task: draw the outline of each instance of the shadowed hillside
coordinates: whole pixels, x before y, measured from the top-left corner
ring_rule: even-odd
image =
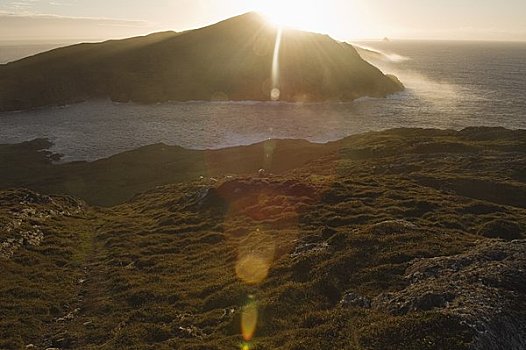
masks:
[[[46,193],[67,193],[83,199],[92,204],[107,206],[118,204],[130,199],[136,194],[160,185],[199,179],[244,174],[256,174],[261,168],[269,173],[278,174],[303,165],[309,161],[320,157],[335,149],[331,144],[323,145],[297,140],[271,140],[253,145],[215,150],[198,151],[160,144],[148,146],[92,162],[77,162],[57,164],[52,161],[61,158],[46,150],[52,145],[48,140],[38,139],[33,141],[12,145],[0,145],[0,163],[10,166],[0,168],[0,188],[26,187]]]
[[[379,70],[363,60],[351,45],[333,40],[328,36],[289,29],[283,31],[279,59],[279,82],[272,86],[271,72],[278,29],[268,25],[258,14],[250,13],[203,28],[180,33],[169,32],[153,34],[148,36],[94,44],[81,44],[54,50],[4,65],[0,65],[0,110],[18,110],[51,105],[62,105],[97,98],[110,98],[115,101],[150,103],[172,100],[182,101],[197,100],[270,100],[272,87],[279,87],[281,92],[280,99],[286,101],[348,101],[364,96],[384,96],[402,90],[403,86],[396,78],[385,76]]]
[[[336,142],[317,144],[301,140],[270,140],[252,145],[213,150],[191,150],[176,146],[157,144],[143,147],[92,162],[55,163],[61,156],[48,151],[53,144],[47,140],[39,139],[18,144],[0,145],[0,163],[10,165],[0,168],[0,188],[26,187],[41,192],[73,195],[95,205],[110,206],[123,203],[139,193],[160,185],[211,178],[218,180],[231,175],[256,175],[261,168],[265,174],[283,174],[306,166],[307,173],[320,164],[318,171],[336,171],[341,163],[359,162],[376,174],[380,171],[402,173],[407,170],[416,177],[415,181],[426,186],[451,189],[467,196],[499,203],[525,207],[526,189],[517,183],[526,179],[525,168],[522,164],[526,141],[524,131],[513,131],[497,128],[467,129],[459,132],[451,130],[442,131],[438,130],[404,129],[351,136]],[[467,171],[471,173],[478,169],[476,178],[461,176]],[[493,151],[505,158],[491,159]],[[444,166],[451,170],[447,173],[436,170]]]
[[[526,248],[526,133],[497,128],[471,128],[460,131],[403,129],[353,136],[328,145],[313,145],[303,141],[284,141],[216,151],[207,157],[207,152],[155,145],[92,163],[50,165],[49,154],[36,151],[50,146],[44,140],[0,147],[2,164],[19,156],[27,167],[14,163],[13,174],[1,173],[2,188],[12,182],[51,191],[75,193],[76,175],[88,184],[81,196],[93,202],[115,201],[165,182],[113,208],[95,208],[71,197],[39,194],[23,189],[0,191],[0,311],[0,349],[9,349],[237,349],[291,349],[418,350],[461,349],[470,350],[523,349],[526,344]],[[51,173],[57,182],[45,187]]]

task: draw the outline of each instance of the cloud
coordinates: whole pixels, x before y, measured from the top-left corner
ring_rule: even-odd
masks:
[[[485,40],[508,41],[526,41],[526,28],[487,27],[461,26],[462,27],[440,28],[433,29],[415,28],[400,28],[391,30],[391,36],[395,38],[404,39],[425,39],[454,40]]]
[[[15,1],[8,1],[4,4],[0,4],[0,9],[1,9],[17,13],[27,13],[39,2],[41,2],[41,0],[17,0]]]
[[[41,14],[17,14],[0,11],[0,40],[69,39],[94,39],[117,38],[148,33],[154,30],[153,24],[147,21],[105,18],[75,17]]]

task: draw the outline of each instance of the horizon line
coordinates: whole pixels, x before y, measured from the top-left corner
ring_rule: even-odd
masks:
[[[138,37],[141,37],[164,32],[170,32],[179,33],[182,31],[168,30],[160,30],[158,31],[150,32],[143,34],[127,36],[122,36],[102,38],[40,38],[36,37],[24,38],[0,38],[0,44],[10,43],[27,43],[32,42],[40,44],[45,43],[49,44],[78,43],[90,42],[88,43],[101,42],[115,40],[121,40]],[[409,41],[414,42],[462,42],[513,43],[526,43],[526,39],[490,39],[486,38],[476,39],[459,39],[437,38],[405,38],[387,37],[390,42],[405,42]],[[385,42],[385,37],[383,38],[375,37],[377,38],[355,38],[343,40],[335,39],[337,41],[350,43],[357,42]]]
[[[231,19],[252,14],[260,15],[264,19],[266,18],[265,14],[257,11],[248,11],[238,13],[226,18],[217,19],[201,26],[191,26],[187,28],[177,29],[171,28],[155,27],[154,23],[148,21],[137,19],[123,19],[107,17],[86,17],[62,16],[51,14],[23,14],[11,13],[0,11],[0,16],[38,18],[76,19],[83,20],[119,21],[133,23],[150,24],[150,31],[135,34],[111,36],[103,38],[71,37],[58,37],[44,38],[36,36],[0,38],[0,43],[12,42],[35,41],[52,43],[71,42],[81,43],[82,42],[99,42],[111,40],[118,40],[149,35],[162,32],[167,32],[172,31],[178,33],[195,30],[212,26]],[[491,42],[514,43],[526,43],[526,38],[475,38],[419,37],[391,36],[387,33],[378,37],[364,37],[344,38],[325,32],[315,32],[319,34],[328,35],[335,40],[342,42],[381,41],[387,37],[391,41],[426,41],[471,42]],[[290,28],[309,32],[313,31],[290,26]]]

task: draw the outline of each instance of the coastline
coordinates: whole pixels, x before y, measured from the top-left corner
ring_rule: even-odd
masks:
[[[116,154],[109,157],[89,162],[83,161],[59,162],[61,156],[48,150],[53,145],[49,140],[39,139],[18,144],[0,145],[0,155],[2,163],[11,165],[0,173],[0,188],[18,187],[22,185],[38,191],[72,195],[99,205],[115,205],[155,186],[178,182],[235,175],[254,175],[261,169],[273,174],[283,174],[307,167],[325,157],[337,157],[333,162],[363,158],[372,162],[383,159],[389,164],[413,161],[404,159],[403,151],[413,155],[426,154],[430,157],[453,155],[467,158],[481,155],[492,149],[501,151],[502,143],[507,143],[510,150],[521,153],[525,144],[526,130],[510,130],[502,128],[473,127],[457,131],[450,130],[402,128],[349,136],[340,140],[324,143],[313,143],[303,140],[281,139],[271,139],[255,144],[217,149],[196,150],[159,143]],[[490,136],[481,140],[471,139],[470,133]],[[67,184],[74,178],[79,182],[78,187],[69,188]],[[109,198],[99,195],[98,185],[102,187]]]

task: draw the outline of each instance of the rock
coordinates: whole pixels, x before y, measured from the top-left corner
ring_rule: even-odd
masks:
[[[430,310],[458,318],[474,332],[475,340],[472,348],[479,350],[502,349],[526,349],[526,240],[515,240],[510,242],[494,241],[482,241],[467,252],[459,255],[416,260],[407,268],[405,277],[410,283],[404,290],[378,296],[373,302],[374,308],[397,315]]]
[[[304,256],[311,255],[319,253],[324,252],[328,249],[329,245],[328,243],[324,242],[320,243],[301,243],[296,246],[294,252],[289,255],[293,258]]]
[[[181,326],[176,329],[176,333],[178,337],[185,338],[202,338],[204,337],[204,333],[196,327],[194,326],[183,327]]]
[[[418,228],[415,224],[404,220],[388,220],[390,221],[385,221],[375,224],[370,227],[370,233],[379,235],[402,234],[410,230],[414,230]]]
[[[33,246],[39,246],[42,242],[44,239],[44,235],[42,231],[38,228],[34,226],[33,231],[30,231],[22,232],[21,235],[25,244]]]
[[[22,203],[27,204],[27,203],[36,204],[49,204],[52,200],[50,196],[46,195],[42,195],[35,192],[33,192],[29,190],[23,190],[24,192],[22,198]]]
[[[37,210],[34,208],[27,208],[23,209],[21,214],[19,214],[19,216],[25,218],[29,218],[37,216]]]
[[[223,313],[222,314],[221,319],[229,318],[236,313],[236,308],[232,308],[234,307],[230,308],[223,309]]]
[[[342,307],[357,307],[364,308],[368,309],[371,308],[371,300],[367,298],[352,292],[347,292],[349,293],[344,294],[339,304]]]
[[[198,188],[198,190],[192,193],[188,193],[186,194],[182,204],[186,206],[193,206],[202,207],[204,204],[206,199],[209,195],[212,189],[213,188],[203,186],[203,187]]]
[[[43,242],[45,238],[44,234],[40,227],[45,224],[46,220],[61,213],[64,215],[71,215],[71,212],[78,213],[82,212],[83,204],[80,202],[70,197],[58,197],[54,199],[49,196],[36,193],[29,190],[17,190],[9,192],[3,192],[0,200],[10,203],[15,206],[10,209],[11,220],[0,229],[9,235],[4,242],[0,242],[0,258],[9,259],[20,249],[26,246],[40,246]]]
[[[74,319],[76,314],[77,314],[80,312],[80,308],[77,308],[75,309],[64,316],[56,319],[56,322],[64,322],[69,321]]]
[[[401,298],[397,299],[395,298],[390,300],[388,299],[394,295],[390,294],[383,295],[388,301],[390,313],[397,315],[402,315],[410,312],[427,311],[437,308],[442,308],[446,307],[450,301],[454,300],[455,296],[453,294],[445,292],[437,292],[429,291],[409,299]]]

